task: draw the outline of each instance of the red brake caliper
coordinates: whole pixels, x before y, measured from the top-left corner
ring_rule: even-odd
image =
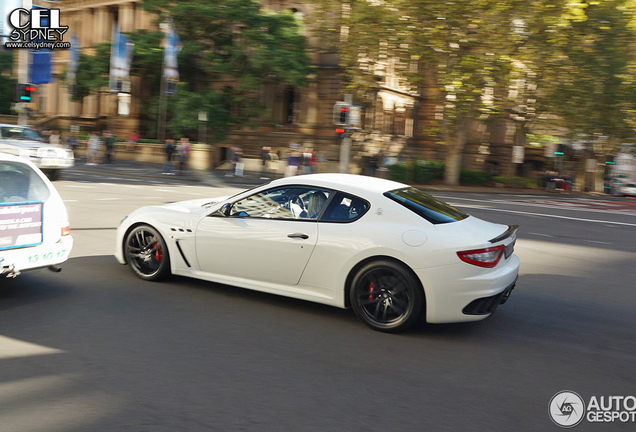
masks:
[[[157,248],[157,243],[156,241],[153,245],[153,249],[155,249],[155,257],[156,261],[160,262],[162,258],[162,253],[161,248]]]
[[[375,286],[374,282],[371,282],[369,285],[368,291],[369,293],[368,300],[371,301],[374,299],[374,294],[373,294],[375,290]]]

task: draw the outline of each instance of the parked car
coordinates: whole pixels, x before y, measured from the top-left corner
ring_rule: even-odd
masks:
[[[128,264],[140,279],[155,281],[175,274],[352,309],[365,324],[376,330],[394,332],[406,329],[423,316],[431,323],[474,321],[487,317],[508,298],[517,280],[520,260],[513,254],[517,227],[490,223],[467,214],[413,187],[384,179],[344,174],[315,174],[280,179],[231,197],[180,202],[161,206],[145,207],[134,211],[123,220],[117,230],[116,258],[122,264]]]
[[[616,195],[621,196],[627,196],[636,197],[636,182],[632,181],[627,181],[627,180],[616,186]]]
[[[73,245],[66,208],[61,198],[51,182],[34,164],[23,158],[11,155],[0,153],[0,276],[15,277],[23,271],[46,267],[56,271],[60,270],[59,265],[67,260]]]
[[[5,124],[0,124],[0,153],[8,153],[28,159],[44,172],[53,181],[58,179],[62,169],[68,168],[74,166],[74,155],[72,150],[56,145],[52,145],[45,143],[36,131],[28,127]]]

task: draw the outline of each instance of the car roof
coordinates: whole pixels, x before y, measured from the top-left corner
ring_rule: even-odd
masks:
[[[16,127],[32,129],[28,126],[27,126],[11,124],[0,123],[0,127]]]
[[[355,194],[373,193],[377,193],[381,194],[387,191],[410,186],[394,181],[373,177],[360,175],[327,173],[325,174],[312,174],[289,177],[273,181],[271,186],[280,186],[290,184],[309,185],[331,189],[335,189]]]
[[[4,153],[0,152],[0,160],[7,161],[12,161],[19,162],[27,164],[31,164],[30,161],[29,161],[24,158],[6,153]]]

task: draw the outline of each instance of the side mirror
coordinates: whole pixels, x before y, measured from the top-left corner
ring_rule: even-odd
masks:
[[[211,216],[218,216],[225,217],[229,216],[231,205],[228,203],[224,203],[218,210],[214,212]]]

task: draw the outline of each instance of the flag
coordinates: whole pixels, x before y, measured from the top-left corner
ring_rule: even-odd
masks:
[[[166,93],[173,93],[176,89],[176,84],[179,80],[178,63],[177,57],[182,48],[182,44],[174,29],[172,23],[169,23],[164,42],[164,70],[163,77],[166,82]]]
[[[32,50],[31,61],[29,71],[29,83],[34,84],[45,84],[50,82],[52,78],[51,71],[51,60],[52,54],[51,50],[46,49]]]
[[[119,92],[121,89],[122,82],[129,79],[130,64],[132,59],[134,45],[127,36],[124,35],[119,32],[118,26],[114,25],[113,28],[113,36],[111,44],[111,57],[110,72],[109,87],[111,92]]]

